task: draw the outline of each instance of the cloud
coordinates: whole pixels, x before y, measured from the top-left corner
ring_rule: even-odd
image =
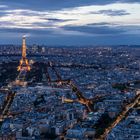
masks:
[[[47,35],[52,34],[54,33],[52,32],[56,32],[55,31],[51,29],[52,30],[48,29],[45,30],[41,29],[30,29],[16,28],[0,28],[1,33],[19,33],[24,35],[25,34],[35,35],[33,34],[37,35],[41,35],[40,34],[44,35],[49,34]]]
[[[0,5],[0,9],[3,9],[9,7],[6,5]]]
[[[45,19],[52,22],[59,22],[72,21],[74,19],[66,19],[54,18],[43,18],[41,19]]]
[[[118,28],[116,28],[108,26],[101,24],[103,25],[99,24],[100,25],[96,24],[97,25],[93,24],[89,24],[91,25],[83,26],[65,26],[64,29],[67,30],[72,31],[76,31],[87,34],[96,35],[103,35],[107,34],[105,35],[112,34],[120,34],[125,32],[125,30]]]
[[[95,23],[82,26],[65,26],[58,28],[47,28],[43,29],[43,28],[38,29],[30,28],[29,29],[23,28],[0,28],[1,33],[15,33],[24,35],[25,34],[30,34],[30,36],[55,36],[64,36],[62,35],[69,36],[102,36],[119,35],[125,35],[129,34],[138,35],[140,34],[140,26],[123,26],[115,24],[111,24],[106,22],[101,22],[103,23]],[[41,26],[43,25],[39,25],[37,26]]]
[[[0,33],[1,31],[0,37],[2,37],[2,33],[6,35],[7,32],[9,38],[14,36],[18,37],[18,35],[30,34],[30,37],[40,40],[46,39],[44,37],[50,37],[53,42],[57,41],[56,37],[63,38],[58,40],[62,42],[66,39],[70,43],[69,37],[73,39],[72,42],[74,42],[75,38],[80,39],[87,39],[86,43],[92,41],[93,36],[99,40],[98,36],[106,37],[107,36],[116,36],[118,37],[125,34],[125,36],[132,34],[134,35],[139,34],[140,20],[139,16],[140,12],[140,2],[132,0],[97,0],[99,1],[89,0],[84,1],[82,0],[42,0],[38,1],[32,0],[25,2],[25,0],[11,0],[13,1],[6,0],[2,0],[0,3],[2,6],[0,8],[1,9],[0,14]]]
[[[96,36],[117,35],[128,35],[126,34],[140,35],[140,25],[127,25],[113,24],[106,22],[100,22],[102,23],[97,23],[89,24],[82,26],[64,26],[63,29],[68,31],[79,32],[79,34],[81,33],[82,35],[86,34],[84,35]]]
[[[87,1],[81,0],[30,0],[25,2],[25,0],[11,0],[13,1],[6,0],[2,0],[0,3],[4,5],[7,5],[11,6],[15,8],[26,8],[34,10],[58,10],[64,8],[77,7],[81,6],[98,5],[105,5],[115,3],[140,3],[138,0],[95,0],[97,1],[93,0],[85,0]]]
[[[31,28],[37,29],[58,28],[65,26],[78,25],[84,25],[96,23],[101,23],[106,22],[107,19],[109,23],[125,24],[123,25],[130,24],[140,24],[140,22],[137,17],[139,14],[138,9],[140,8],[140,4],[123,4],[118,3],[114,4],[97,6],[94,5],[86,6],[71,8],[67,8],[59,10],[54,10],[48,11],[50,10],[44,10],[40,11],[28,9],[17,9],[11,10],[10,8],[6,9],[5,9],[1,12],[0,13],[0,25],[1,29],[2,27],[7,28],[5,27],[12,28],[20,28],[33,29]],[[106,19],[106,15],[111,18]],[[121,18],[119,17],[123,16],[126,18]],[[112,7],[112,9],[108,8]],[[113,18],[110,17],[114,16],[113,17]]]
[[[102,14],[110,16],[119,16],[130,15],[130,13],[129,13],[124,10],[114,10],[110,9],[108,10],[100,10],[96,12],[91,12],[94,14]]]

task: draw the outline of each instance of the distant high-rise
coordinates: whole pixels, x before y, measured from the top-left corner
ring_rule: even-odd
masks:
[[[25,37],[23,37],[22,42],[22,57],[20,61],[20,64],[17,69],[19,71],[24,71],[22,70],[26,71],[30,71],[31,67],[30,66],[27,58],[26,57],[26,41]]]

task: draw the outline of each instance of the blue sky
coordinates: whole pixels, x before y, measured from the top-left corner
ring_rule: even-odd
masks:
[[[0,0],[0,44],[19,44],[21,41],[21,37],[25,34],[28,38],[28,43],[31,44],[61,45],[119,45],[123,45],[140,44],[140,0],[27,0]]]

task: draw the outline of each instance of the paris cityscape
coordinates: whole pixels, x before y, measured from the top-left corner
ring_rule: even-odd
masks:
[[[80,0],[68,2],[67,0],[61,0],[60,4],[57,0],[48,1],[40,0],[40,2],[32,1],[23,3],[16,0],[12,2],[2,0],[0,3],[0,91],[0,140],[140,140],[140,31],[140,21],[139,14],[140,2],[136,0],[117,0],[115,3],[113,0],[101,1],[95,1],[87,0],[87,3]]]

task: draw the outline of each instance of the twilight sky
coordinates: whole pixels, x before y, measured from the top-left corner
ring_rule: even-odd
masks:
[[[29,44],[33,44],[60,45],[115,45],[122,44],[120,45],[140,44],[140,0],[0,0],[0,44],[21,44],[21,37],[24,35],[29,36],[27,41]]]

